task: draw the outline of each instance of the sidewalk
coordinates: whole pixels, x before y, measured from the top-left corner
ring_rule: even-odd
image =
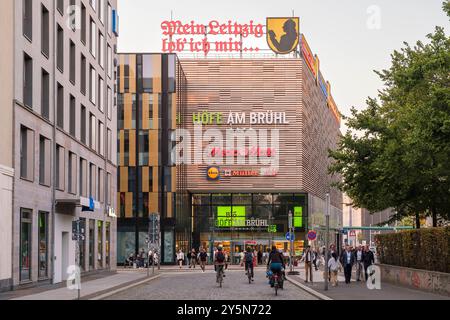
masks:
[[[82,281],[81,288],[81,299],[85,300],[93,298],[106,292],[114,290],[145,281],[149,281],[154,276],[147,277],[147,274],[142,272],[119,272],[103,277],[92,280]],[[78,294],[77,290],[70,290],[66,288],[66,283],[64,282],[61,284],[57,284],[56,289],[52,289],[45,291],[41,291],[45,288],[35,288],[4,293],[5,294],[0,294],[0,300],[73,300],[77,299]],[[33,291],[37,293],[28,294],[28,293]]]
[[[358,282],[355,281],[355,272],[352,276],[352,281],[349,285],[345,284],[345,279],[343,273],[338,276],[339,283],[337,287],[333,287],[329,283],[329,290],[325,292],[324,287],[323,271],[313,271],[313,283],[305,283],[305,271],[304,266],[296,267],[296,271],[300,271],[300,275],[291,277],[300,282],[302,285],[307,287],[334,300],[450,300],[450,297],[443,296],[412,289],[405,287],[398,286],[383,282],[381,284],[381,290],[369,290],[365,282],[364,281]]]

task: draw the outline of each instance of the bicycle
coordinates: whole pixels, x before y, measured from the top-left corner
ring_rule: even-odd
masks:
[[[224,270],[224,266],[222,265],[218,265],[217,268],[218,268],[217,273],[217,281],[219,284],[220,288],[222,288],[223,279],[224,273],[223,268]]]

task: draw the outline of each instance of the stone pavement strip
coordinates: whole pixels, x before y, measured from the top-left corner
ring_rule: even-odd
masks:
[[[145,272],[119,272],[114,275],[82,283],[81,299],[89,299],[106,292],[120,288],[139,284],[143,281],[147,282],[153,280],[154,277],[147,277]],[[76,290],[69,290],[65,287],[56,289],[12,299],[13,300],[72,300],[77,299],[78,294]]]
[[[339,283],[337,287],[333,287],[329,283],[329,290],[325,292],[323,275],[323,271],[314,271],[313,279],[314,283],[305,283],[305,272],[304,267],[299,267],[296,271],[300,271],[300,276],[292,276],[303,285],[321,294],[325,295],[334,300],[416,300],[450,300],[450,297],[435,294],[412,289],[383,282],[381,284],[381,290],[369,290],[365,282],[355,282],[356,277],[354,272],[353,274],[351,284],[345,284],[345,279],[342,273],[338,277]]]
[[[206,300],[216,300],[220,301],[233,300],[318,300],[318,298],[305,291],[289,282],[286,282],[284,290],[280,290],[279,295],[275,296],[275,291],[268,286],[268,281],[265,275],[265,269],[260,268],[255,271],[255,283],[249,284],[244,272],[242,269],[235,269],[227,270],[222,289],[215,281],[216,275],[212,267],[210,265],[205,274],[197,270],[173,270],[166,272],[162,269],[161,277],[144,285],[138,286],[106,298],[106,300]]]

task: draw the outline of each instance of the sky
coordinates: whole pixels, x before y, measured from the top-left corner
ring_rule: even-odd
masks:
[[[223,22],[230,20],[246,24],[251,20],[265,25],[266,17],[277,17],[292,16],[293,11],[300,19],[300,32],[305,34],[312,51],[319,56],[322,73],[326,80],[330,81],[332,94],[341,112],[349,116],[352,105],[360,110],[364,108],[367,97],[376,97],[378,90],[382,88],[382,83],[373,71],[390,68],[390,54],[395,50],[402,49],[404,40],[412,45],[418,40],[426,41],[426,35],[434,31],[435,26],[444,26],[448,35],[450,31],[450,20],[441,9],[443,0],[260,0],[163,0],[118,0],[118,8],[120,19],[120,34],[118,45],[118,52],[162,52],[162,39],[161,22],[170,19],[172,11],[174,20],[179,20],[185,23],[196,22],[205,24],[212,20]]]

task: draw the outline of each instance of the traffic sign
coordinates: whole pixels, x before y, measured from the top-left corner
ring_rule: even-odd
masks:
[[[308,234],[308,238],[311,242],[312,241],[316,240],[317,236],[317,232],[315,231],[309,231]]]
[[[295,234],[293,233],[288,232],[286,235],[286,240],[291,241],[295,241]]]

